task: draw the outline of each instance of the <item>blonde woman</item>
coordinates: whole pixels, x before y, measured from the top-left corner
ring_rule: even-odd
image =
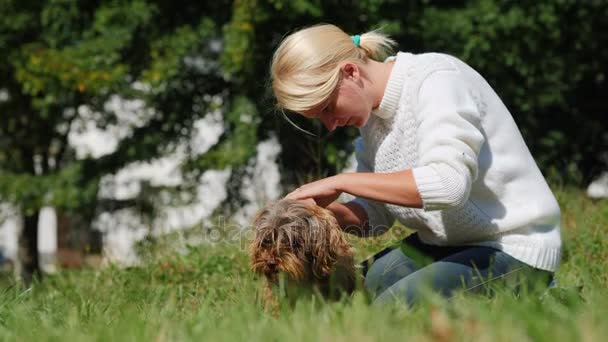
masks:
[[[498,96],[480,74],[457,58],[439,53],[417,54],[402,52],[385,59],[395,42],[377,31],[350,36],[335,25],[319,25],[298,31],[286,37],[275,52],[271,68],[272,87],[278,107],[321,122],[331,131],[343,126],[358,127],[361,135],[355,143],[358,165],[357,172],[340,174],[304,185],[289,194],[287,198],[311,201],[332,211],[345,231],[363,236],[382,234],[397,220],[417,232],[404,239],[401,247],[380,252],[366,274],[365,287],[374,294],[377,304],[398,300],[411,304],[419,298],[425,286],[448,297],[458,290],[477,291],[506,279],[528,280],[539,277],[548,282],[559,265],[561,252],[560,211],[557,201],[534,161],[509,111]],[[342,192],[356,196],[355,200],[348,203],[335,202]]]

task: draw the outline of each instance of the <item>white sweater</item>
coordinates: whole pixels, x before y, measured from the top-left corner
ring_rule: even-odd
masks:
[[[561,250],[560,225],[560,210],[557,202],[528,149],[509,111],[483,77],[465,63],[449,55],[432,53],[416,55],[408,53],[398,53],[396,57],[388,58],[395,61],[380,107],[371,116],[355,143],[359,172],[389,173],[411,168],[423,203],[424,209],[402,207],[359,198],[355,199],[368,213],[373,234],[379,234],[390,228],[396,219],[408,227],[417,230],[422,241],[435,245],[480,245],[494,247],[531,266],[554,272],[559,265]]]

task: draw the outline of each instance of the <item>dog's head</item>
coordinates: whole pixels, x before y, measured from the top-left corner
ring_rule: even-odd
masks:
[[[254,271],[265,276],[269,281],[275,281],[280,273],[284,273],[292,280],[299,282],[313,282],[327,279],[335,269],[336,264],[341,262],[352,263],[353,250],[342,234],[341,230],[334,216],[330,211],[320,207],[295,200],[281,200],[262,209],[257,215],[253,223],[255,236],[250,246],[251,267]]]

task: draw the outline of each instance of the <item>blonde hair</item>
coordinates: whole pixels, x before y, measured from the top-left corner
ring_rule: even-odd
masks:
[[[276,99],[279,109],[303,113],[325,102],[336,88],[340,79],[340,67],[345,61],[363,65],[368,58],[380,61],[387,56],[392,53],[392,49],[396,44],[394,40],[376,30],[361,34],[359,47],[356,47],[351,37],[341,29],[334,25],[328,24],[323,24],[300,30],[288,36],[283,40],[273,56],[271,71],[272,89]]]

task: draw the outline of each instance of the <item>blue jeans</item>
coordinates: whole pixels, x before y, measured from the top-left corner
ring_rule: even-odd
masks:
[[[401,300],[410,305],[415,303],[427,289],[449,298],[456,291],[461,290],[478,293],[489,292],[490,287],[499,284],[513,285],[513,289],[517,291],[522,286],[537,286],[539,280],[544,285],[551,283],[552,273],[531,267],[501,251],[490,247],[476,246],[436,246],[424,244],[415,233],[403,240],[400,246],[386,249],[377,254],[370,260],[362,264],[365,280],[365,287],[375,298],[375,304],[383,304]]]

